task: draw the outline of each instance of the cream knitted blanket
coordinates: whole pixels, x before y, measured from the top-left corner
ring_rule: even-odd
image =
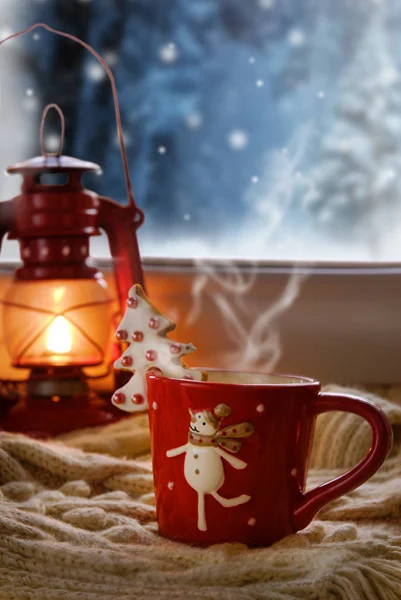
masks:
[[[270,548],[250,549],[240,544],[225,544],[204,549],[182,545],[159,537],[156,524],[146,416],[137,416],[99,430],[88,430],[64,436],[63,442],[41,443],[19,435],[0,434],[0,600],[62,600],[203,599],[234,600],[267,599],[278,600],[301,599],[400,600],[401,594],[401,403],[370,395],[386,412],[394,426],[395,444],[392,454],[376,477],[351,494],[327,506],[306,530],[282,540]],[[357,417],[335,412],[319,417],[309,481],[310,487],[329,479],[358,460],[369,446],[369,427]]]

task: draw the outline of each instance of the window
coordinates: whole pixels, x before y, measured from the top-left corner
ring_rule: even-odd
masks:
[[[47,21],[84,39],[100,51],[116,75],[132,174],[138,203],[145,210],[146,222],[140,232],[141,249],[144,256],[211,257],[274,260],[397,260],[401,201],[401,75],[399,69],[401,54],[397,33],[401,10],[396,3],[317,0],[200,0],[196,2],[131,0],[110,4],[106,12],[103,3],[85,0],[49,0],[25,2],[26,11],[16,10],[10,0],[4,3],[5,23],[14,29],[35,21]],[[2,99],[11,110],[3,106],[3,128],[6,123],[14,147],[3,148],[3,167],[18,154],[20,159],[38,150],[37,129],[40,109],[46,102],[59,101],[68,119],[65,153],[96,161],[103,167],[103,178],[88,180],[88,185],[123,203],[124,187],[108,80],[100,65],[83,48],[40,30],[3,48]],[[56,124],[47,133],[48,148],[57,143]],[[2,197],[8,197],[10,186],[2,182]]]

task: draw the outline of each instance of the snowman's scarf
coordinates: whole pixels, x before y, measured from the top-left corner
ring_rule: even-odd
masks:
[[[190,444],[201,447],[208,446],[219,446],[226,450],[233,453],[237,453],[240,449],[242,444],[235,438],[246,438],[252,435],[254,431],[254,426],[250,423],[244,422],[239,424],[226,427],[218,431],[213,436],[208,436],[195,433],[190,430],[188,436],[188,440]]]

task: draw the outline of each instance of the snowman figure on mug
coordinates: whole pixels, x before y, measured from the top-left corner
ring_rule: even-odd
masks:
[[[190,418],[188,437],[188,442],[181,446],[167,451],[166,456],[171,458],[185,453],[184,472],[186,482],[198,493],[198,530],[207,531],[207,526],[205,512],[205,494],[211,494],[223,507],[231,507],[246,503],[250,500],[250,496],[244,494],[231,498],[224,498],[218,492],[224,482],[224,471],[223,458],[235,469],[245,469],[247,463],[232,455],[240,450],[241,444],[237,439],[251,436],[254,431],[254,426],[250,423],[242,423],[221,429],[220,426],[223,419],[231,414],[231,408],[225,404],[220,404],[212,411],[206,410],[195,413],[189,408]]]

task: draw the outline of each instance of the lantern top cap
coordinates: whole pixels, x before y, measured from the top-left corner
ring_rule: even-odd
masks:
[[[53,155],[46,155],[44,156],[37,156],[23,162],[14,165],[7,168],[7,173],[11,174],[18,173],[40,172],[41,171],[49,172],[82,171],[101,172],[100,166],[94,163],[68,156],[62,155],[57,156]]]

